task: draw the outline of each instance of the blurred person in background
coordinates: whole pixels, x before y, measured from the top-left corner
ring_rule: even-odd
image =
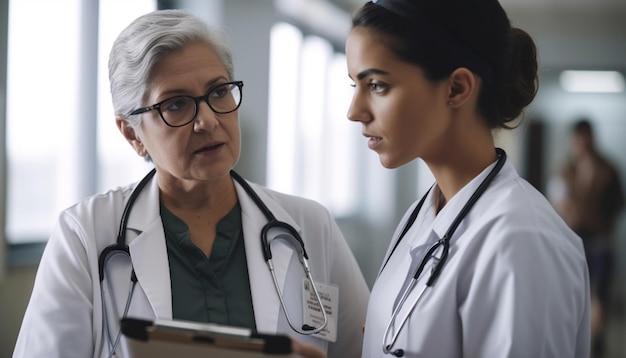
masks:
[[[614,235],[617,222],[624,207],[624,194],[619,174],[615,166],[598,150],[594,138],[593,126],[588,119],[579,119],[571,129],[569,158],[555,177],[551,178],[548,187],[548,195],[558,213],[562,216],[567,223],[583,240],[590,276],[592,307],[592,349],[595,357],[603,357],[606,319],[610,302],[614,263],[613,250]]]

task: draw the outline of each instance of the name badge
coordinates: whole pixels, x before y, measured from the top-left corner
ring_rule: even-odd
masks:
[[[337,325],[338,287],[329,285],[325,285],[315,281],[315,284],[328,319],[326,327],[318,333],[311,335],[330,342],[335,342],[337,338]],[[303,279],[303,290],[302,294],[303,300],[303,324],[318,328],[324,323],[324,318],[314,291],[308,279]]]

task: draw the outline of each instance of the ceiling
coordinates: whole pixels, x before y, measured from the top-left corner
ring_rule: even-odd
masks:
[[[542,70],[571,68],[576,69],[609,69],[626,70],[626,1],[622,0],[499,0],[511,19],[512,24],[525,30],[533,36],[539,49],[540,63]],[[327,0],[348,13],[353,11],[366,1],[363,0]]]

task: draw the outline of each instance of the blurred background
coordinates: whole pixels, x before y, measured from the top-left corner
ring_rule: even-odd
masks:
[[[107,60],[111,45],[117,34],[137,16],[158,8],[186,8],[228,33],[234,51],[236,79],[245,81],[243,104],[240,110],[243,149],[237,169],[244,177],[277,190],[315,199],[331,209],[371,286],[400,216],[431,185],[433,178],[420,161],[392,171],[381,167],[376,154],[368,150],[359,125],[345,119],[352,92],[345,64],[343,44],[350,27],[350,14],[365,1],[359,0],[0,0],[0,357],[10,357],[29,297],[39,259],[59,211],[89,195],[139,180],[149,168],[117,132],[108,93]],[[623,76],[626,72],[626,0],[500,0],[513,24],[529,32],[539,46],[540,88],[536,101],[527,109],[521,126],[512,132],[497,134],[498,145],[506,149],[521,175],[545,194],[550,180],[569,155],[570,125],[583,116],[593,123],[598,149],[616,165],[626,188],[626,93]],[[613,244],[617,267],[612,286],[606,357],[626,357],[626,266],[626,216],[622,211]]]

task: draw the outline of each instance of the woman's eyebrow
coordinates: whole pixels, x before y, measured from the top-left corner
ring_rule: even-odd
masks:
[[[383,75],[387,75],[389,73],[387,72],[382,70],[371,68],[373,69],[368,69],[361,72],[357,75],[357,79],[360,80],[368,76],[375,74]]]

